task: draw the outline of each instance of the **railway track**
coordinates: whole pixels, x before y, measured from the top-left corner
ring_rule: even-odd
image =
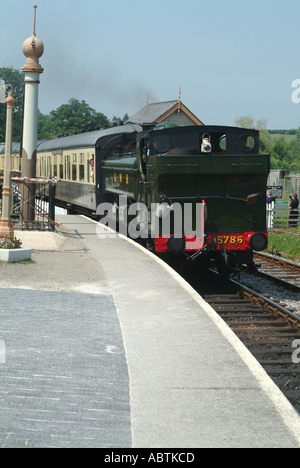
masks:
[[[257,274],[263,277],[269,277],[270,279],[278,284],[280,284],[289,289],[300,293],[300,264],[295,262],[290,261],[264,253],[255,253],[254,259],[256,264],[258,265],[258,270]]]
[[[245,345],[289,400],[296,410],[300,413],[300,317],[285,308],[277,302],[250,289],[233,280],[225,281],[219,278],[216,272],[209,272],[212,276],[203,278],[199,281],[194,279],[196,275],[187,274],[186,278],[190,283],[223,319]]]

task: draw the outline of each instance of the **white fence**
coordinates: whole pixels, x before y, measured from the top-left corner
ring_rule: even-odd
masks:
[[[267,205],[267,228],[269,229],[275,227],[283,227],[281,228],[296,227],[300,225],[299,215],[295,215],[292,219],[289,218],[291,211],[288,207],[288,202],[273,202]]]

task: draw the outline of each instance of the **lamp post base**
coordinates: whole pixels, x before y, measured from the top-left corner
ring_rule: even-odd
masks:
[[[0,221],[0,235],[8,236],[9,237],[12,235],[13,231],[12,227],[11,226],[11,219],[9,218],[1,218]]]

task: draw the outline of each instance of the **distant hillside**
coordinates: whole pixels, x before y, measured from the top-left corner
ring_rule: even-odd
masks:
[[[268,130],[270,134],[274,134],[287,135],[295,135],[297,130],[298,129],[293,129],[289,130]]]
[[[296,130],[268,130],[271,140],[272,143],[276,142],[274,141],[276,140],[283,137],[286,141],[288,143],[294,140],[296,140]]]

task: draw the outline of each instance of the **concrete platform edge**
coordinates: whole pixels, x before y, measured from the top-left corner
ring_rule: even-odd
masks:
[[[253,375],[268,398],[272,401],[285,424],[295,436],[300,448],[300,416],[287,399],[246,347],[215,311],[183,278],[164,262],[153,254],[142,247],[131,239],[117,232],[117,236],[130,243],[157,262],[162,267],[174,278],[197,303],[202,307],[205,312],[216,325],[222,334],[238,353]],[[114,232],[110,228],[106,227],[107,231]],[[92,219],[86,218],[90,221]],[[98,222],[92,221],[96,224]]]

